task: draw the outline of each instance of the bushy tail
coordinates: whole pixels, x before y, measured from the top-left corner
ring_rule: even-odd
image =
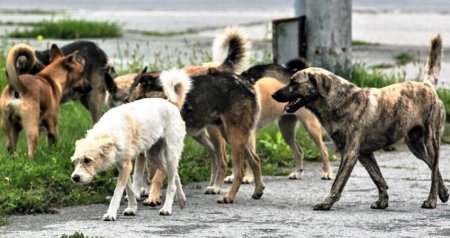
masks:
[[[237,27],[226,27],[221,33],[214,41],[212,49],[213,55],[213,61],[221,66],[217,68],[222,71],[233,72],[239,74],[248,68],[248,64],[250,53],[251,43],[246,34],[242,30]]]
[[[160,79],[164,92],[167,97],[167,100],[173,103],[178,106],[181,111],[181,107],[182,108],[185,101],[186,95],[191,89],[192,87],[191,79],[185,71],[173,69],[169,71],[163,71],[160,75]]]
[[[427,65],[427,75],[425,81],[427,81],[436,86],[438,81],[439,73],[440,75],[442,56],[442,40],[440,34],[436,34],[438,35],[433,36],[431,40],[430,50]]]
[[[36,58],[34,53],[34,49],[30,46],[25,44],[16,44],[9,50],[7,56],[6,61],[6,65],[7,79],[9,84],[16,90],[20,90],[20,85],[17,77],[21,74],[27,73],[34,65],[36,62]]]

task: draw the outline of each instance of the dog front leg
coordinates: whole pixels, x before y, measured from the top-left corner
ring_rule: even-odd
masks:
[[[137,202],[135,194],[135,191],[131,182],[129,178],[126,187],[126,191],[128,199],[128,207],[124,210],[123,214],[126,216],[135,216],[137,211]]]
[[[351,140],[346,140],[350,142],[346,145],[335,181],[334,181],[330,192],[326,199],[321,203],[314,206],[314,210],[329,210],[335,202],[339,200],[342,192],[349,177],[358,159],[359,153],[359,136],[355,135],[358,133],[354,133]],[[346,137],[350,139],[350,136]]]
[[[141,193],[141,189],[144,185],[145,183],[144,172],[146,164],[145,161],[146,159],[144,154],[140,154],[136,159],[134,168],[133,177],[133,183],[132,187],[136,195],[136,199],[139,200],[143,194]],[[127,194],[128,196],[128,192],[127,190]]]
[[[373,153],[369,153],[371,154],[361,154],[359,158],[359,160],[361,163],[365,168],[369,174],[379,191],[379,199],[371,205],[372,210],[373,209],[384,209],[388,207],[388,195],[387,191],[388,187],[384,179],[380,169],[376,161]]]
[[[104,222],[105,221],[115,221],[117,212],[120,205],[121,198],[123,194],[124,190],[129,179],[132,168],[131,158],[125,160],[122,165],[119,165],[119,176],[117,184],[107,212],[103,217]]]

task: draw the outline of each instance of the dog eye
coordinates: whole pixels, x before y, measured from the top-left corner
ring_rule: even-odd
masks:
[[[85,157],[87,158],[84,158],[83,162],[86,164],[89,164],[92,160],[92,159]]]

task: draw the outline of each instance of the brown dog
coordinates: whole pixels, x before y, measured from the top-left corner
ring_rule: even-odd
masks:
[[[205,63],[201,65],[192,65],[182,68],[190,77],[207,74],[210,68],[215,68],[220,71],[227,72],[241,73],[247,67],[250,49],[250,42],[246,35],[238,28],[234,27],[230,27],[221,32],[215,39],[212,49],[215,61],[210,63]],[[212,164],[210,184],[204,191],[207,194],[218,194],[223,185],[227,169],[227,160],[225,150],[225,142],[219,129],[215,126],[207,125],[205,130],[197,131],[197,129],[195,134],[191,133],[188,127],[188,134],[207,149],[212,159]],[[119,105],[125,102],[130,90],[130,84],[134,83],[137,84],[139,80],[135,79],[134,74],[129,74],[113,79],[105,78],[108,92],[107,104],[111,107]],[[162,184],[165,176],[159,169],[153,177],[149,198],[143,201],[145,205],[155,206],[161,203],[160,197]],[[139,92],[144,97],[166,97],[160,92],[144,91]],[[146,73],[146,75],[152,79],[156,79],[160,76],[158,72]],[[143,85],[151,87],[147,84],[152,81],[147,81],[143,80]],[[139,87],[139,91],[145,87]],[[141,73],[145,74],[145,70]],[[133,87],[130,91],[134,91]]]
[[[59,116],[59,104],[63,95],[68,89],[76,87],[84,80],[82,80],[84,65],[84,60],[77,51],[64,57],[57,45],[52,45],[50,51],[51,63],[36,75],[31,75],[25,74],[13,78],[3,91],[0,100],[0,105],[2,112],[2,127],[6,137],[7,150],[11,152],[15,150],[19,133],[23,128],[26,134],[28,147],[28,156],[31,157],[34,155],[38,141],[39,129],[42,125],[47,131],[48,145],[56,143],[58,134],[57,127]]]
[[[93,42],[79,40],[60,47],[60,51],[65,55],[78,51],[80,56],[84,58],[83,81],[76,86],[64,92],[61,102],[72,100],[78,100],[90,111],[93,122],[97,122],[102,115],[102,106],[103,108],[106,93],[104,81],[106,77],[113,78],[115,73],[113,68],[107,61],[107,57],[104,51]],[[15,44],[8,52],[6,63],[7,75],[8,82],[17,81],[18,75],[25,74],[36,74],[50,63],[51,54],[49,50],[38,51],[25,44]]]
[[[273,96],[275,100],[288,103],[285,108],[287,112],[293,112],[304,106],[312,111],[319,119],[333,140],[342,157],[337,176],[333,184],[329,195],[323,202],[316,205],[314,210],[329,210],[334,203],[338,201],[354,166],[358,160],[366,169],[379,190],[379,199],[370,206],[374,209],[385,209],[388,205],[387,185],[375,160],[374,151],[381,149],[398,141],[403,138],[408,147],[415,156],[426,163],[432,171],[431,180],[431,188],[428,199],[423,203],[422,208],[435,208],[438,194],[441,201],[446,202],[450,197],[439,170],[439,157],[440,137],[445,120],[445,112],[443,103],[438,97],[434,87],[439,76],[442,47],[441,39],[439,35],[432,39],[432,46],[430,51],[428,77],[422,82],[406,82],[394,84],[380,89],[372,88],[361,88],[330,72],[319,68],[308,68],[295,74],[288,85],[276,92]]]

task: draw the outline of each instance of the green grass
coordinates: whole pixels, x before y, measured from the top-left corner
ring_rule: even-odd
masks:
[[[12,14],[31,15],[53,15],[64,14],[66,13],[65,10],[51,10],[33,9],[1,9],[0,12],[2,14]]]
[[[404,53],[400,53],[394,56],[395,61],[398,66],[403,66],[409,63],[414,61],[415,59],[415,58],[412,54],[407,52],[402,52]]]
[[[142,34],[140,35],[155,37],[169,37],[180,36],[189,34],[193,34],[198,33],[198,31],[194,29],[186,29],[188,30],[178,31],[146,31],[132,30],[128,30],[128,32],[133,33]]]
[[[52,21],[47,21],[45,20],[34,25],[28,29],[20,30],[18,29],[8,34],[9,37],[20,38],[35,38],[39,36],[46,38],[71,39],[86,38],[105,38],[122,37],[122,30],[118,24],[110,22],[100,22],[83,20],[63,19],[62,20]]]
[[[352,40],[352,46],[373,46],[380,45],[379,43],[365,42],[367,41],[357,40]]]
[[[352,73],[351,77],[351,81],[357,85],[361,87],[374,87],[379,88],[399,82],[405,81],[404,75],[392,74],[387,74],[379,70],[375,69],[368,69],[368,67],[362,64],[356,64],[352,66],[351,73]]]

